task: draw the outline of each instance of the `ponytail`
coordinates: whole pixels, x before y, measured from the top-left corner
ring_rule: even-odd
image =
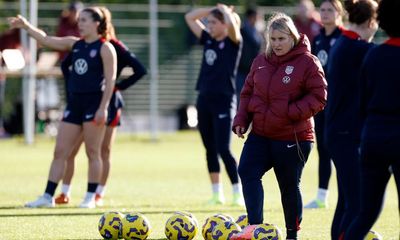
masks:
[[[378,4],[373,0],[345,0],[344,4],[345,8],[348,13],[349,17],[349,22],[352,23],[359,25],[371,20],[376,19],[376,12]]]

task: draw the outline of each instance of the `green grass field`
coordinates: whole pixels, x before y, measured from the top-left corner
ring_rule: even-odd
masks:
[[[124,212],[141,212],[151,221],[152,229],[149,239],[165,239],[164,230],[164,223],[174,211],[181,210],[192,212],[202,225],[207,217],[215,213],[224,213],[236,217],[244,213],[246,209],[227,205],[219,207],[209,207],[204,204],[209,198],[211,191],[206,167],[203,147],[197,132],[182,132],[182,133],[162,135],[157,143],[150,143],[145,136],[118,135],[113,151],[113,164],[106,194],[105,207],[92,210],[76,208],[86,191],[87,161],[82,150],[77,158],[76,170],[72,188],[72,201],[68,206],[51,209],[26,209],[22,207],[25,202],[36,199],[44,190],[55,140],[39,136],[33,146],[26,146],[20,138],[0,140],[0,239],[101,239],[96,226],[102,213],[113,210]],[[304,210],[300,239],[330,239],[330,226],[336,201],[336,182],[333,176],[330,185],[329,209],[319,210]],[[398,202],[393,177],[388,187],[384,209],[374,229],[383,235],[385,239],[398,239],[399,229],[399,217]],[[275,223],[284,231],[284,223],[279,192],[273,172],[268,172],[263,179],[265,194],[264,222]],[[315,197],[317,186],[317,160],[314,148],[304,171],[302,182],[303,199],[305,203]],[[225,171],[223,175],[225,195],[229,203],[231,197],[231,188]],[[233,143],[233,150],[238,159],[244,141],[234,138]],[[195,239],[202,239],[200,232]]]

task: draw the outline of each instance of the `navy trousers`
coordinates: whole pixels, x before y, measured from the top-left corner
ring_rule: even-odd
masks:
[[[391,175],[389,168],[391,166],[396,181],[398,196],[400,196],[400,153],[398,150],[400,143],[398,139],[395,141],[386,141],[362,142],[360,151],[361,163],[361,208],[359,214],[352,223],[346,233],[345,238],[347,240],[363,240],[365,236],[377,220],[383,206],[383,203],[386,187]]]
[[[279,141],[273,140],[251,133],[245,143],[241,156],[239,167],[239,175],[242,181],[244,197],[248,216],[248,220],[250,224],[258,224],[263,223],[263,211],[264,193],[261,179],[266,172],[273,168],[278,182],[281,194],[281,200],[284,212],[285,219],[288,238],[296,239],[302,217],[302,198],[300,190],[300,183],[302,171],[312,147],[312,142],[301,142],[297,145],[295,141]]]

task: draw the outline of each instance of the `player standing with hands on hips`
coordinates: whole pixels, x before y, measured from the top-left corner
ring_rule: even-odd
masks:
[[[276,13],[268,21],[266,39],[267,43],[266,52],[259,55],[254,60],[241,94],[239,108],[233,124],[233,132],[242,139],[252,123],[252,129],[244,145],[239,166],[239,173],[243,186],[243,192],[250,226],[246,227],[232,238],[237,240],[246,239],[251,239],[252,232],[257,224],[263,223],[263,213],[264,193],[261,180],[264,174],[273,168],[279,185],[286,224],[287,239],[297,239],[297,235],[302,219],[302,198],[300,190],[300,182],[302,171],[312,147],[312,143],[314,139],[313,116],[324,108],[326,100],[326,90],[327,86],[322,67],[319,61],[310,51],[310,44],[308,39],[304,34],[299,34],[291,18],[283,13]]]
[[[222,204],[225,202],[220,179],[220,172],[219,155],[222,159],[233,187],[233,199],[232,203],[235,205],[243,205],[243,199],[237,171],[237,163],[230,150],[231,124],[233,115],[236,108],[234,103],[235,91],[235,77],[241,49],[240,20],[239,16],[234,12],[232,8],[219,3],[216,7],[195,9],[185,15],[185,19],[191,31],[200,39],[200,43],[204,46],[202,64],[196,88],[199,93],[197,101],[198,121],[198,126],[203,143],[206,150],[207,165],[212,185],[213,194],[209,203],[213,205],[218,204]],[[207,16],[207,28],[200,20]]]
[[[81,39],[74,37],[57,37],[49,36],[43,31],[30,24],[26,19],[19,15],[8,19],[11,28],[21,28],[26,30],[30,36],[37,40],[42,45],[60,51],[71,51],[73,55],[73,69],[70,76],[68,87],[69,97],[62,121],[59,126],[53,160],[51,165],[47,183],[45,193],[35,201],[27,203],[25,207],[55,207],[54,194],[58,184],[64,174],[66,163],[79,137],[82,133],[89,162],[88,185],[87,193],[79,207],[86,208],[95,208],[95,192],[100,179],[102,168],[102,163],[100,150],[105,131],[105,123],[107,119],[109,102],[112,95],[116,76],[117,63],[115,49],[107,40],[110,22],[96,6],[81,10],[78,19],[78,23]]]

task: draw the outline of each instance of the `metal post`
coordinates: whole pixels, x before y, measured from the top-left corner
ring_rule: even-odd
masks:
[[[158,107],[158,20],[157,11],[158,13],[157,4],[157,0],[150,0],[149,10],[150,18],[150,57],[149,55],[150,61],[150,118],[150,122],[151,140],[156,141],[158,137],[158,120],[159,116]]]
[[[36,42],[33,38],[29,38],[29,57],[27,71],[27,75],[23,81],[23,103],[24,127],[24,131],[25,143],[30,144],[34,143],[35,121],[35,93],[36,71],[36,56],[37,51]],[[30,0],[29,21],[33,26],[37,26],[37,0]]]

